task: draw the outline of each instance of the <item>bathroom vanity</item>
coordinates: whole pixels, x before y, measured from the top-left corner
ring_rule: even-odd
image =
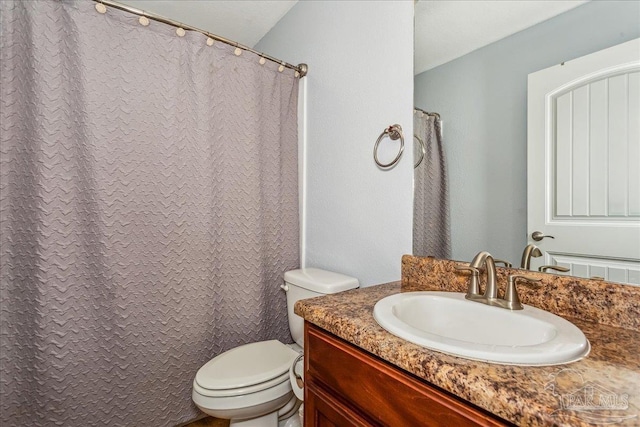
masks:
[[[592,345],[591,353],[584,359],[570,364],[551,366],[518,366],[494,364],[466,359],[427,349],[394,336],[378,325],[373,317],[373,306],[381,299],[397,293],[429,290],[463,292],[466,287],[465,279],[455,272],[456,262],[407,256],[403,260],[403,279],[399,282],[358,289],[335,295],[299,301],[295,312],[305,318],[305,426],[417,426],[460,425],[589,426],[589,417],[600,422],[614,421],[622,426],[640,425],[640,288],[616,285],[605,282],[535,273],[545,282],[541,288],[522,290],[522,303],[536,306],[568,319],[582,330]],[[513,270],[498,268],[499,280],[502,284]],[[584,396],[582,410],[575,405]]]
[[[305,341],[308,345],[307,351],[305,386],[305,426],[410,426],[433,425],[466,426],[500,426],[511,425],[472,405],[431,385],[351,344],[307,322],[305,330]]]

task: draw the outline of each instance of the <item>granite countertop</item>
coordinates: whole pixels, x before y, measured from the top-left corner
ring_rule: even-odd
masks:
[[[640,425],[640,332],[563,315],[582,330],[592,345],[591,353],[583,360],[566,365],[539,367],[524,367],[494,364],[464,359],[424,348],[396,337],[382,329],[373,318],[373,307],[378,300],[396,293],[419,290],[396,282],[299,301],[294,311],[306,320],[420,378],[517,425],[530,426],[587,426],[617,423],[623,426]],[[565,407],[570,400],[573,405],[579,404],[578,398],[584,399],[586,410],[579,411]],[[616,409],[595,408],[599,403],[610,404]]]

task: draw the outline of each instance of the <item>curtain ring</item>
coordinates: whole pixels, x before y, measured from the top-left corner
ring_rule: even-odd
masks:
[[[420,146],[420,157],[418,161],[414,164],[414,169],[418,167],[421,163],[423,160],[426,153],[426,148],[424,143],[421,138],[414,134],[414,140],[415,138],[418,142]]]
[[[375,143],[373,152],[374,156],[374,160],[379,167],[384,168],[389,168],[393,166],[398,162],[402,155],[404,148],[404,139],[401,126],[398,124],[394,124],[385,129],[380,135]],[[388,164],[384,164],[379,161],[377,152],[379,145],[381,141],[385,136],[389,136],[390,139],[395,140],[400,139],[400,148],[398,153],[394,159]]]

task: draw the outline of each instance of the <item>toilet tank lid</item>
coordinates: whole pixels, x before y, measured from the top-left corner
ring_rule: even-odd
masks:
[[[332,294],[360,287],[358,279],[349,276],[316,268],[304,268],[286,272],[284,278],[285,282],[305,289],[324,294]]]

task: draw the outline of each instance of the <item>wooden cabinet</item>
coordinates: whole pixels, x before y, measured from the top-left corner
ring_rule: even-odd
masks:
[[[510,424],[438,388],[433,386],[341,339],[305,321],[305,427],[381,426],[402,427],[441,426],[506,426]]]

